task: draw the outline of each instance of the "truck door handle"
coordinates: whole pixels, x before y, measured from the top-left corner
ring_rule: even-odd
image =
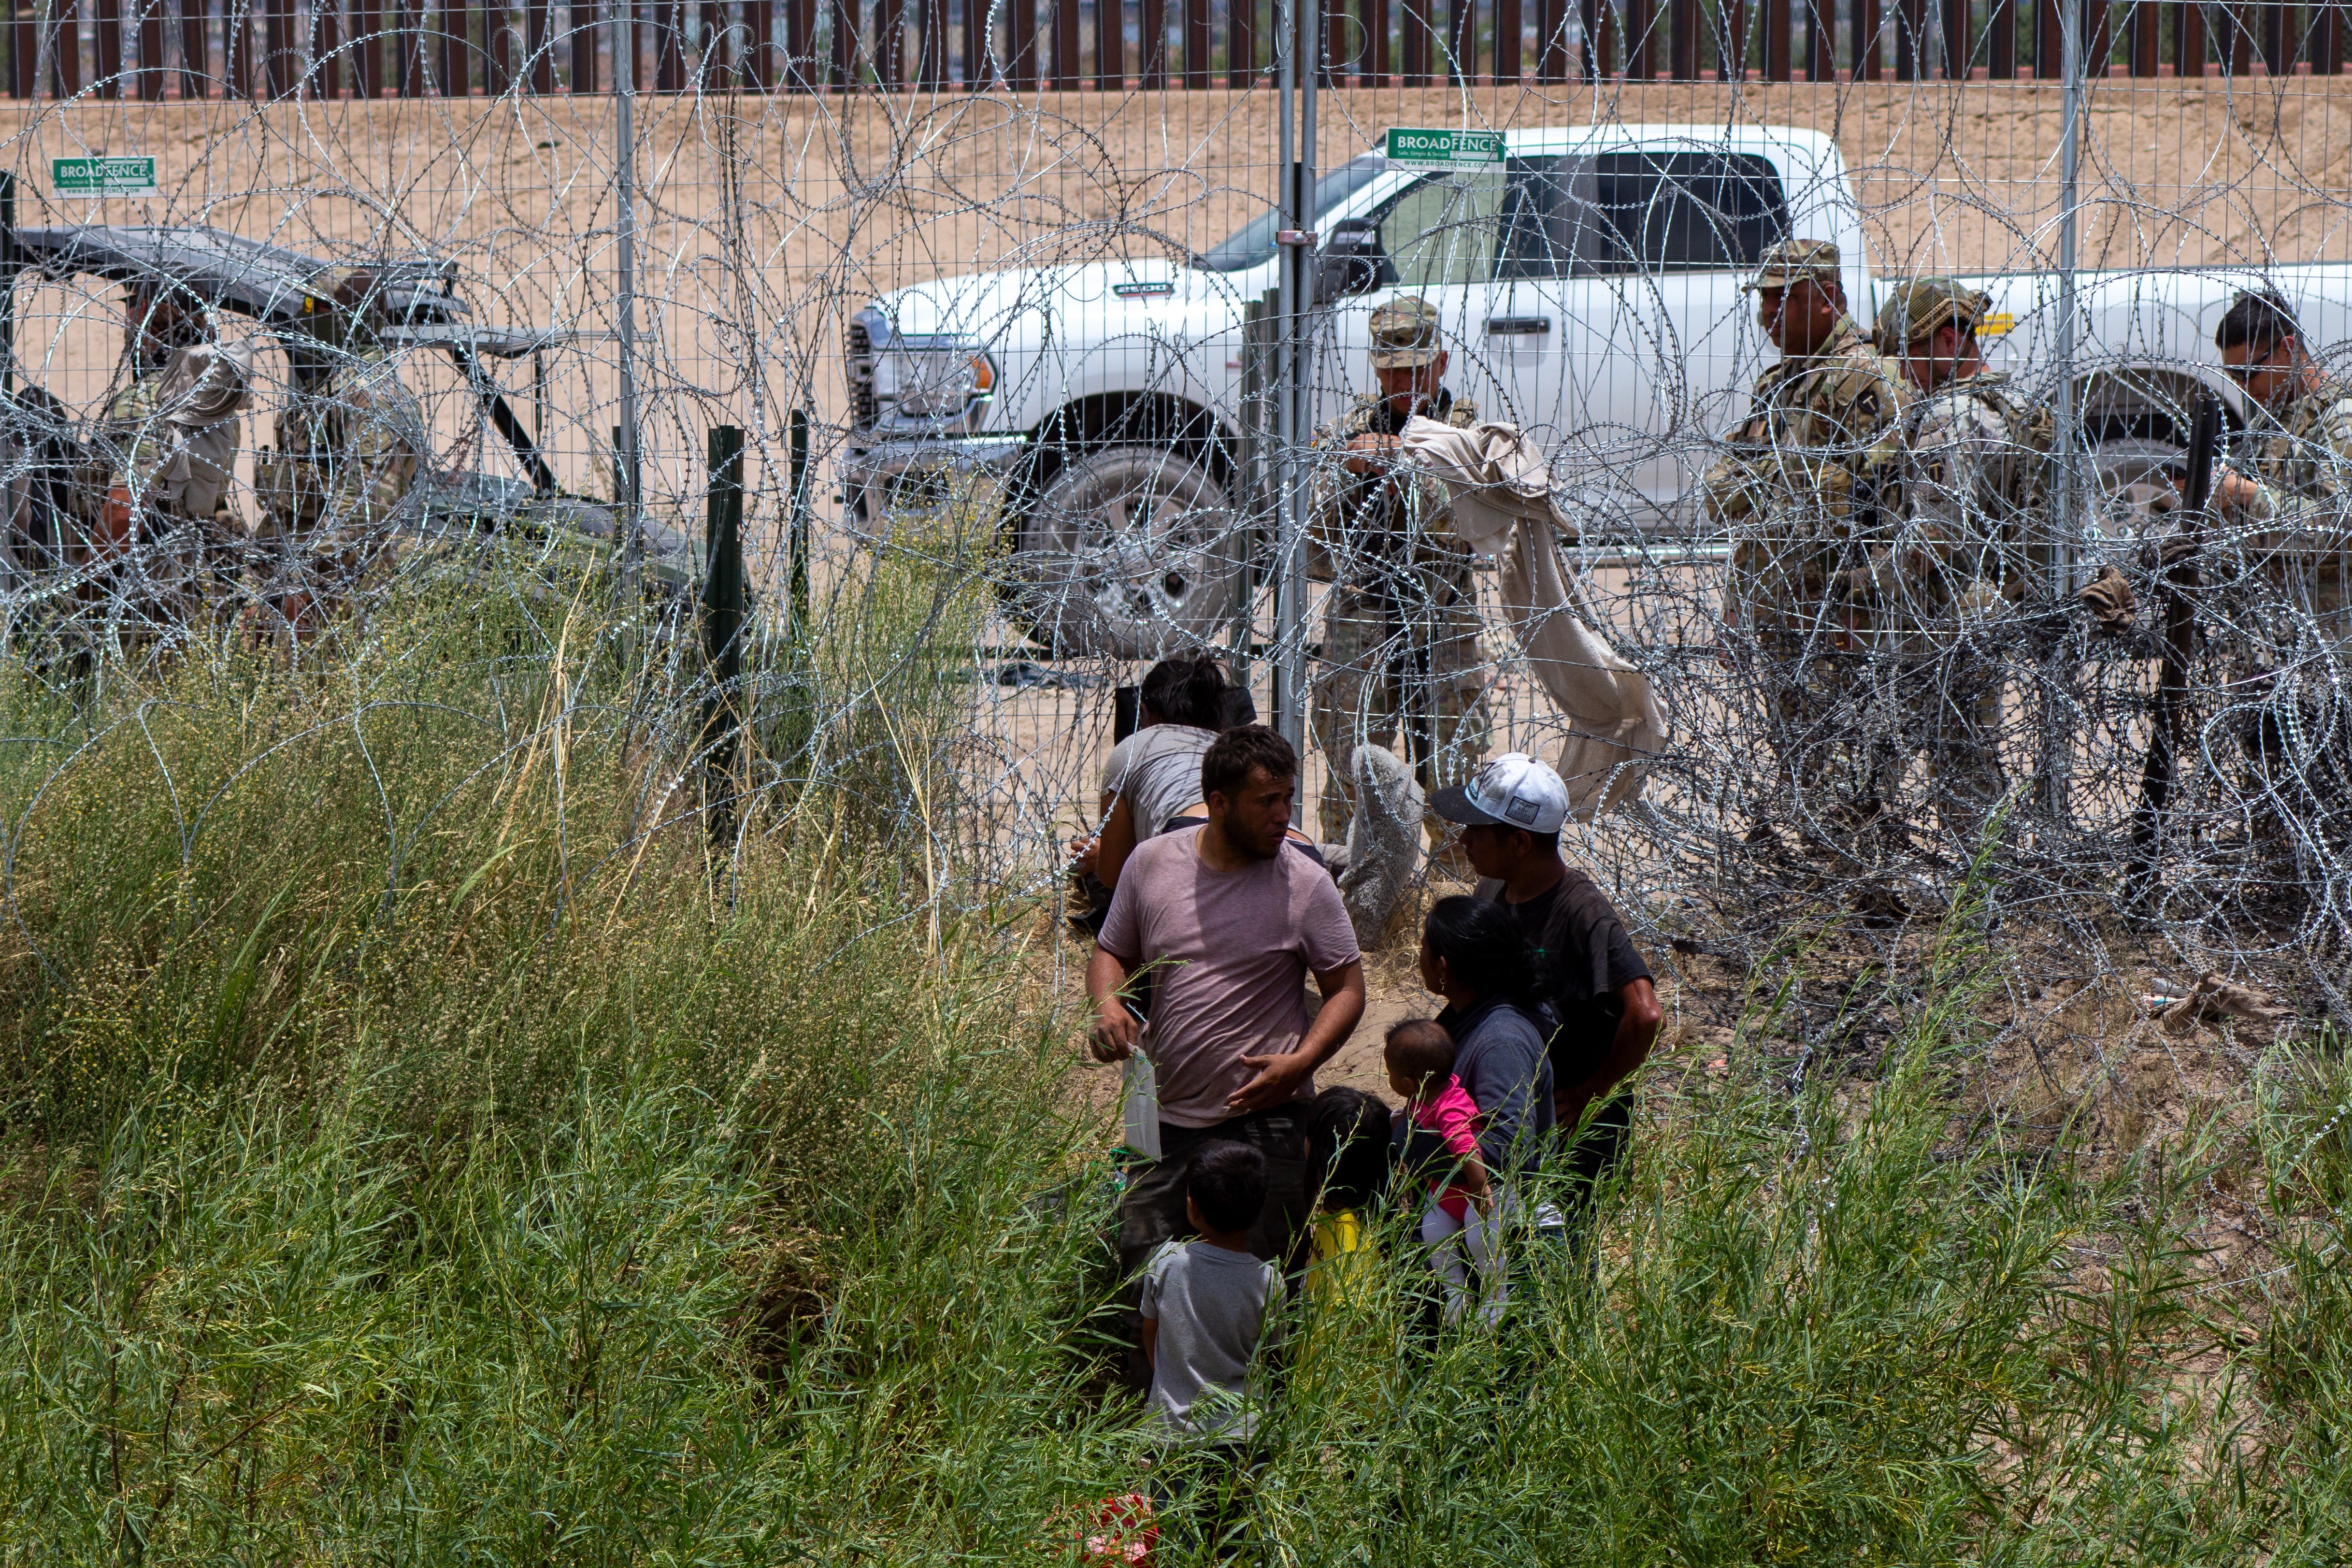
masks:
[[[1494,336],[1536,336],[1548,335],[1553,327],[1550,318],[1538,316],[1489,318],[1486,323],[1486,334]]]

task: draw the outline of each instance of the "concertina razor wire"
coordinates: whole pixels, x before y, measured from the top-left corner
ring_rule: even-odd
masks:
[[[1351,5],[1307,19],[1320,110],[1299,132],[1314,209],[1283,244],[1279,13],[1270,6],[1063,4],[341,9],[294,5],[42,12],[11,25],[7,632],[43,679],[158,668],[209,637],[270,644],[293,660],[342,658],[394,585],[456,572],[560,605],[589,581],[619,584],[671,769],[699,754],[712,680],[691,631],[703,575],[710,430],[738,428],[752,610],[740,674],[740,831],[771,831],[759,803],[849,777],[786,709],[872,700],[874,689],[820,691],[780,648],[863,615],[881,579],[919,584],[916,653],[957,695],[926,800],[873,802],[954,869],[941,898],[1060,888],[1066,844],[1091,827],[1123,690],[1161,653],[1216,651],[1303,742],[1302,820],[1321,839],[1345,838],[1354,747],[1392,747],[1430,787],[1510,749],[1552,757],[1580,735],[1528,649],[1572,616],[1647,687],[1656,724],[1623,744],[1622,797],[1570,835],[1657,948],[1753,955],[1812,910],[1844,910],[1864,932],[1932,925],[1976,866],[1991,917],[2063,946],[2089,973],[2153,930],[2168,972],[2258,978],[2338,1015],[2351,889],[2345,597],[2352,448],[2271,408],[2221,364],[2214,328],[2240,290],[2273,289],[2295,315],[2315,384],[2352,371],[2351,90],[2340,6],[1621,4]],[[1747,285],[1778,241],[1828,241],[1852,322],[1866,333],[1910,279],[1957,279],[1988,374],[1967,483],[1934,458],[1939,405],[1882,354],[1874,420],[1751,418],[1751,388],[1777,358]],[[1371,386],[1374,315],[1407,296],[1428,302],[1450,397],[1524,437],[1550,499],[1551,589],[1537,593],[1399,488],[1344,475],[1328,432]],[[2178,495],[2202,399],[2220,405],[2220,471],[2276,479],[2261,506],[2188,508]],[[1389,158],[1391,128],[1454,132],[1448,163]],[[1305,366],[1289,442],[1276,407],[1285,342]],[[1276,275],[1301,245],[1300,304],[1285,317]],[[1307,581],[1290,616],[1277,606],[1290,541]]]

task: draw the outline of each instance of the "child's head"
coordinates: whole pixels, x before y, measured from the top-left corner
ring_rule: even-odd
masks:
[[[1249,1144],[1222,1141],[1211,1143],[1192,1157],[1187,1174],[1187,1195],[1196,1224],[1202,1230],[1230,1236],[1245,1232],[1256,1222],[1264,1206],[1267,1183],[1266,1163],[1258,1150]]]
[[[1453,1073],[1455,1052],[1454,1040],[1433,1019],[1415,1019],[1393,1025],[1385,1035],[1384,1059],[1393,1090],[1409,1100],[1417,1101],[1441,1092]]]
[[[1309,1104],[1306,1118],[1308,1192],[1319,1192],[1322,1206],[1330,1211],[1364,1207],[1386,1185],[1391,1161],[1390,1111],[1377,1097],[1360,1089],[1337,1087],[1323,1090]]]

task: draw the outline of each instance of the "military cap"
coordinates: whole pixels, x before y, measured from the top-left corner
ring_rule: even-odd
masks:
[[[1775,243],[1764,251],[1757,275],[1744,288],[1747,291],[1784,289],[1801,279],[1810,279],[1827,287],[1841,285],[1840,253],[1833,242],[1806,238],[1790,238]]]
[[[1921,340],[1947,322],[1956,322],[1967,332],[1991,309],[1990,295],[1964,288],[1948,276],[1924,276],[1895,285],[1877,316],[1874,330],[1879,352],[1891,355]]]
[[[362,267],[319,274],[306,289],[301,308],[304,314],[314,314],[339,306],[349,311],[374,302],[378,298],[377,279],[373,270]]]
[[[1435,306],[1417,296],[1402,296],[1374,310],[1370,317],[1370,355],[1374,369],[1419,368],[1433,363],[1441,350],[1438,339],[1439,313]]]

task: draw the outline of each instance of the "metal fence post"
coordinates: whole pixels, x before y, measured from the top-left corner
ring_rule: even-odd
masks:
[[[13,398],[16,367],[14,336],[15,316],[14,287],[17,271],[16,246],[17,179],[13,172],[0,170],[0,402]]]
[[[791,496],[787,544],[790,598],[793,628],[805,636],[809,618],[811,530],[813,521],[810,505],[810,417],[805,408],[794,407],[789,414],[789,481]]]
[[[1262,298],[1244,306],[1240,392],[1241,428],[1238,500],[1245,516],[1243,580],[1235,608],[1231,661],[1235,679],[1247,686],[1255,649],[1260,593],[1266,580],[1262,556],[1272,525],[1278,530],[1278,503],[1274,478],[1275,459],[1270,437],[1274,422],[1269,402],[1277,292],[1269,289]]]
[[[743,432],[736,426],[717,426],[709,431],[705,576],[699,610],[709,689],[702,733],[706,799],[712,843],[720,843],[731,836],[734,798],[740,751],[740,683],[746,581],[741,546]]]
[[[1317,59],[1300,60],[1301,47],[1320,48],[1318,0],[1277,0],[1278,171],[1282,187],[1276,379],[1278,504],[1276,550],[1276,641],[1274,690],[1275,727],[1304,752],[1306,689],[1304,515],[1308,468],[1301,448],[1312,424],[1311,336],[1307,317],[1313,305],[1315,150]]]
[[[635,0],[614,0],[610,20],[615,90],[615,193],[618,230],[616,323],[619,354],[618,370],[621,426],[615,445],[623,481],[620,576],[625,596],[633,604],[639,595],[643,556],[641,474],[638,447],[637,391],[634,363],[635,179],[633,123],[635,86]]]
[[[2077,416],[2074,390],[2079,145],[2084,81],[2080,0],[2059,0],[2062,81],[2062,176],[2058,266],[2057,378],[2053,468],[2051,584],[2054,610],[2063,606],[2075,587],[2081,531]],[[2065,820],[2071,740],[2063,721],[2071,681],[2057,654],[2043,673],[2041,809],[2053,832]]]

